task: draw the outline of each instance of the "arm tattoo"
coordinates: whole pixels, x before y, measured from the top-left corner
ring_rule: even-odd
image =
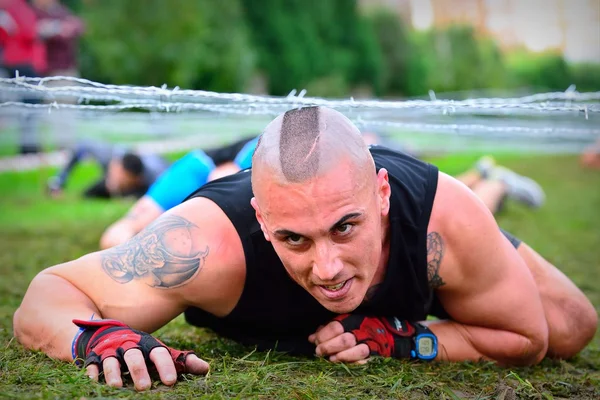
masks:
[[[102,256],[102,268],[112,279],[119,283],[125,284],[135,279],[142,280],[151,287],[164,288],[171,288],[183,285],[195,276],[202,268],[209,253],[209,249],[207,245],[204,250],[194,250],[194,231],[198,231],[198,227],[180,216],[170,215],[157,220],[128,242],[105,251]]]
[[[433,290],[442,286],[446,284],[439,275],[439,270],[444,252],[444,244],[441,235],[436,232],[432,232],[427,235],[427,272],[429,285]]]

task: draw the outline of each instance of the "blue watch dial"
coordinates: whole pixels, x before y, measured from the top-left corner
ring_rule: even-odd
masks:
[[[416,357],[420,359],[426,360],[430,360],[434,359],[437,355],[437,350],[438,346],[437,343],[437,339],[434,334],[428,333],[424,333],[422,334],[418,334],[415,338],[415,349]]]

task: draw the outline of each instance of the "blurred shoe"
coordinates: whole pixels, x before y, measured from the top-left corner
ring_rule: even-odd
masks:
[[[483,156],[475,163],[475,168],[479,173],[483,179],[487,179],[489,177],[492,170],[496,165],[495,159],[491,156]]]
[[[508,197],[520,202],[530,207],[537,208],[541,207],[545,201],[545,193],[539,184],[530,178],[520,175],[513,171],[503,166],[497,166],[492,168],[489,174],[489,178],[503,182],[506,187]]]

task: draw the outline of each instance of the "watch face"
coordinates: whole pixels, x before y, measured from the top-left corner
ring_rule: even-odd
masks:
[[[418,341],[418,351],[419,355],[427,357],[427,356],[431,356],[434,352],[434,343],[432,338],[430,337],[421,337]]]

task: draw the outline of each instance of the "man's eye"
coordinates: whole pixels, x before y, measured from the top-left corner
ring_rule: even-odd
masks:
[[[337,226],[335,229],[336,233],[342,234],[346,234],[350,232],[353,225],[349,223],[348,223]]]
[[[290,244],[295,245],[299,245],[303,243],[304,242],[304,238],[300,235],[294,234],[295,235],[291,235],[287,236],[286,241]]]

